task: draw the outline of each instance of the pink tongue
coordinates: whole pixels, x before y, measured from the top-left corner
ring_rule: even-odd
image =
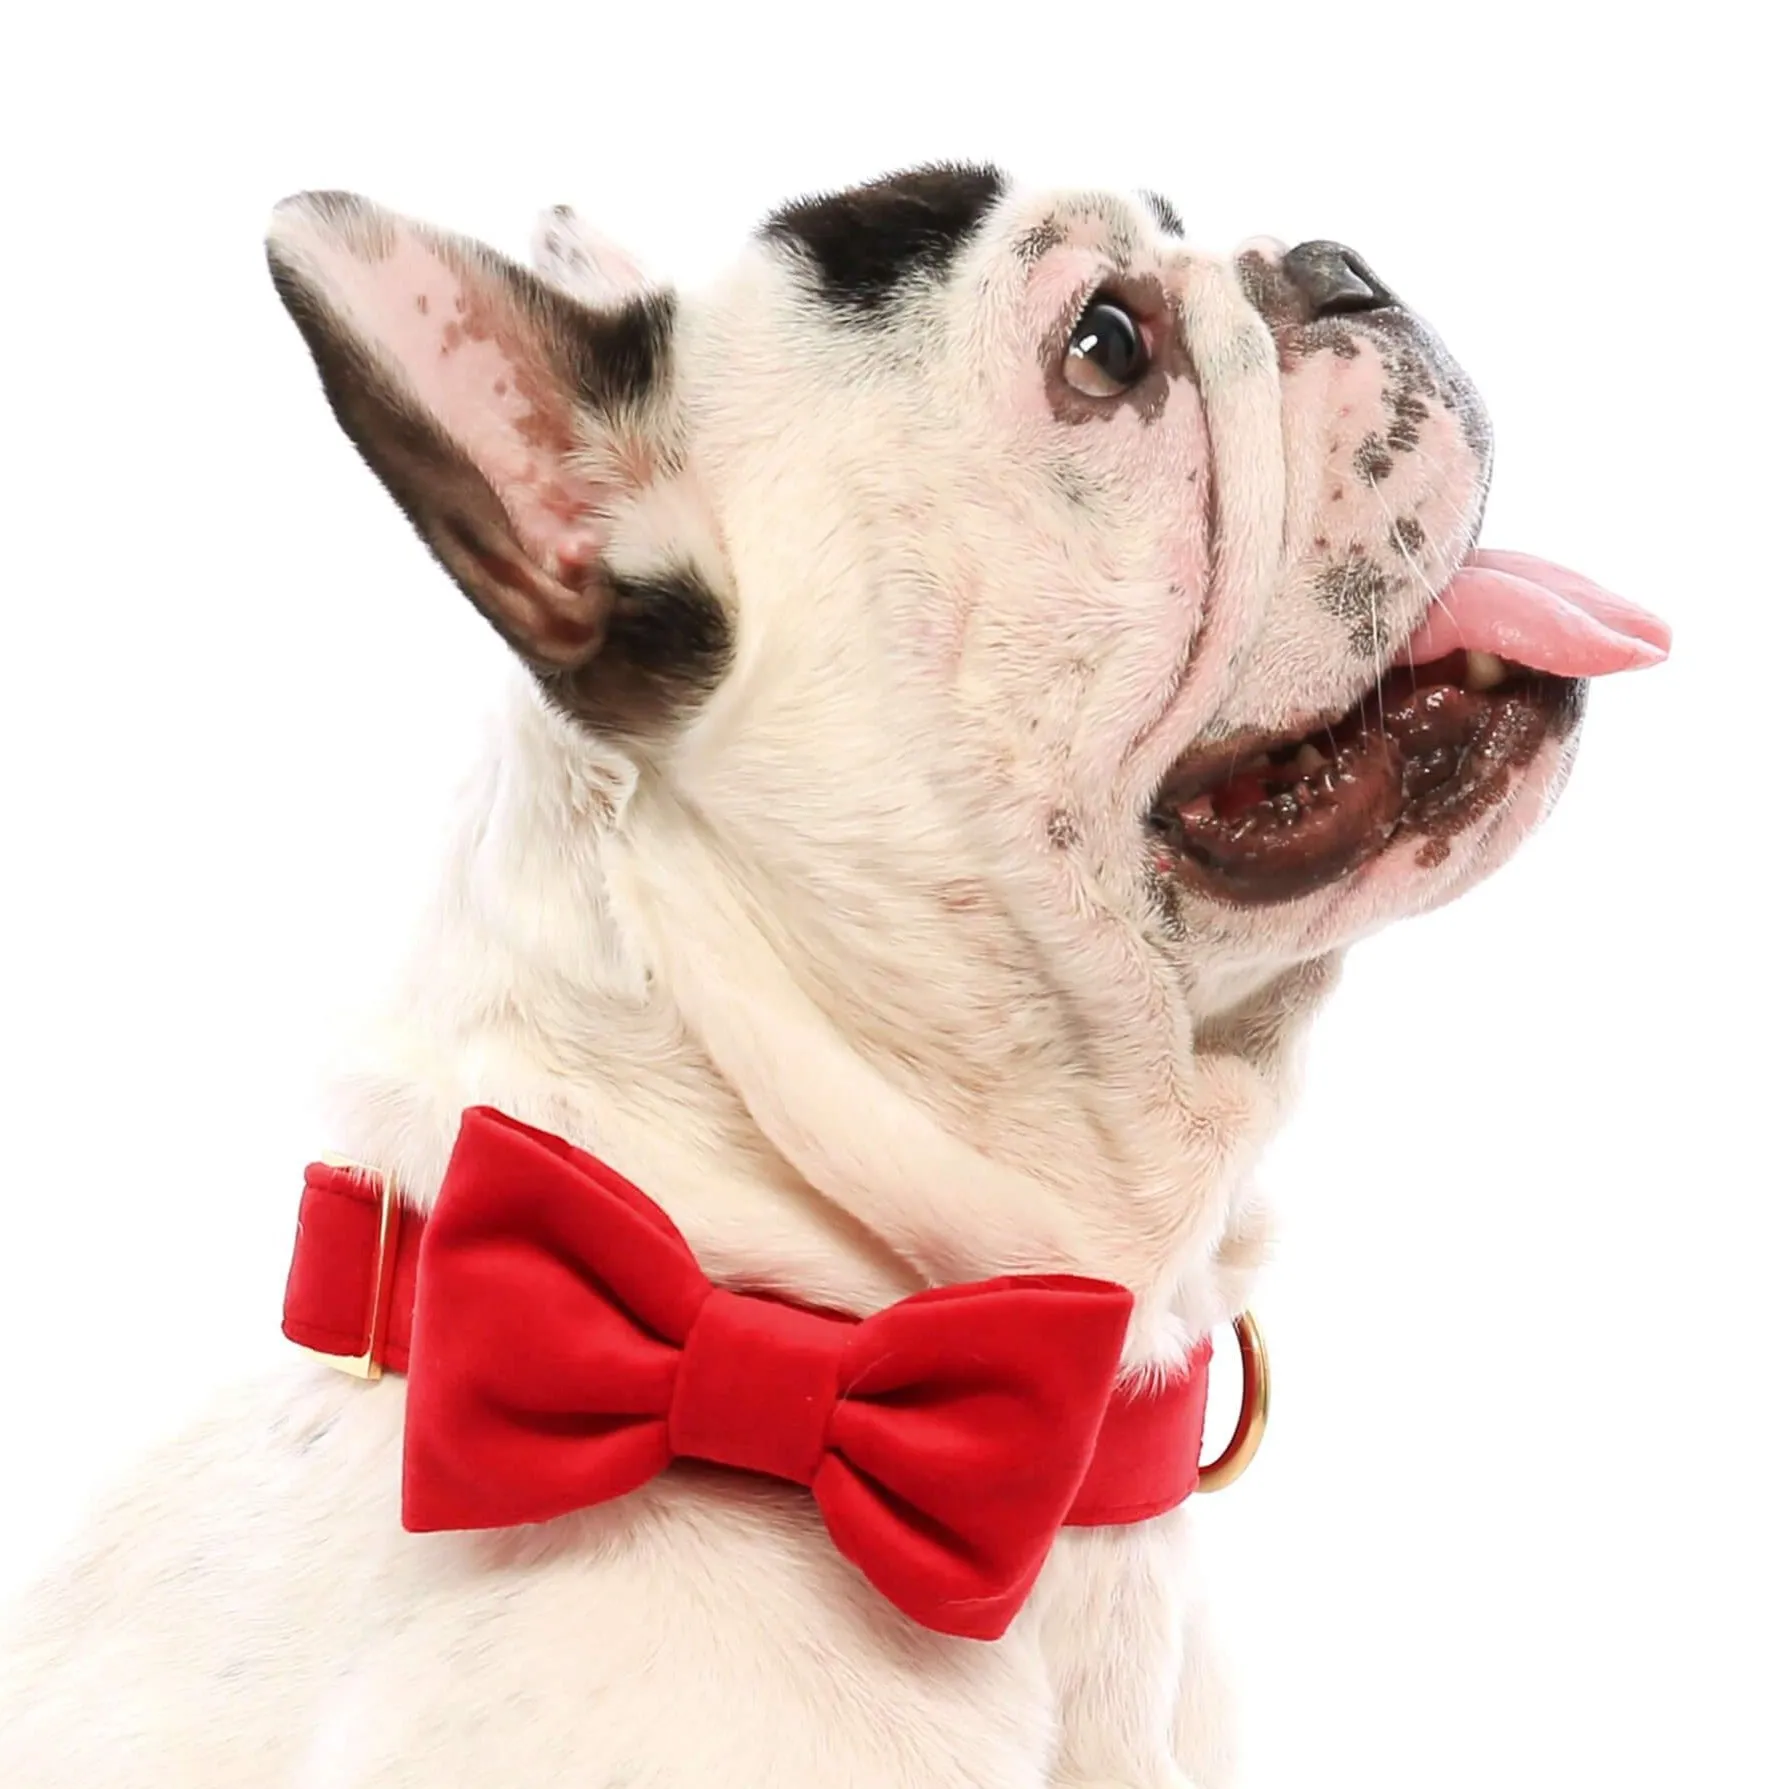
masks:
[[[1567,570],[1528,555],[1481,550],[1471,555],[1435,604],[1405,650],[1404,662],[1414,665],[1430,663],[1462,649],[1486,652],[1530,669],[1567,677],[1590,677],[1659,664],[1668,654],[1672,635],[1666,623]]]

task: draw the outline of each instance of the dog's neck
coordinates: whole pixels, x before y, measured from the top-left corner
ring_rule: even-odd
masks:
[[[434,910],[396,993],[336,1081],[331,1146],[395,1174],[412,1201],[431,1201],[467,1105],[489,1103],[596,1152],[666,1207],[717,1281],[865,1312],[919,1287],[1011,1271],[1072,1271],[1122,1281],[1139,1297],[1131,1359],[1165,1361],[1240,1309],[1267,1234],[1248,1190],[1250,1160],[1288,1092],[1297,1037],[1334,976],[1331,959],[1245,981],[1228,1010],[1185,1032],[1184,1060],[1151,1063],[1152,1086],[1139,1095],[1137,1050],[1080,1024],[1053,1026],[1048,996],[1033,1015],[996,1004],[980,1023],[905,1030],[869,1028],[877,981],[864,976],[857,999],[792,956],[767,891],[705,844],[668,801],[527,691],[517,691],[496,748],[477,776]]]

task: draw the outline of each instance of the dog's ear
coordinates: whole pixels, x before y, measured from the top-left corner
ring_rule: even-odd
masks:
[[[621,305],[642,295],[650,284],[640,266],[619,246],[590,227],[569,206],[559,205],[539,214],[531,244],[532,263],[536,273],[582,303],[600,307]]]
[[[548,680],[572,681],[596,660],[611,632],[639,631],[645,579],[619,578],[605,560],[619,514],[664,470],[675,429],[669,378],[675,302],[668,293],[639,292],[606,309],[587,306],[484,247],[390,214],[351,194],[321,193],[287,199],[276,210],[266,245],[275,285],[311,350],[336,418],[447,571],[527,663]]]

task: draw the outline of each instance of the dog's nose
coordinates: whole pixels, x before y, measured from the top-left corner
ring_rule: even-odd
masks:
[[[1312,240],[1287,251],[1282,263],[1284,273],[1310,305],[1316,318],[1396,306],[1398,300],[1357,253],[1340,243]]]

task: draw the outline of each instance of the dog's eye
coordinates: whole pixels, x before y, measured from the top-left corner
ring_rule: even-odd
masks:
[[[1089,305],[1074,328],[1064,365],[1064,377],[1075,390],[1092,397],[1113,397],[1135,385],[1148,370],[1149,352],[1141,327],[1128,311],[1109,298],[1099,298]]]

